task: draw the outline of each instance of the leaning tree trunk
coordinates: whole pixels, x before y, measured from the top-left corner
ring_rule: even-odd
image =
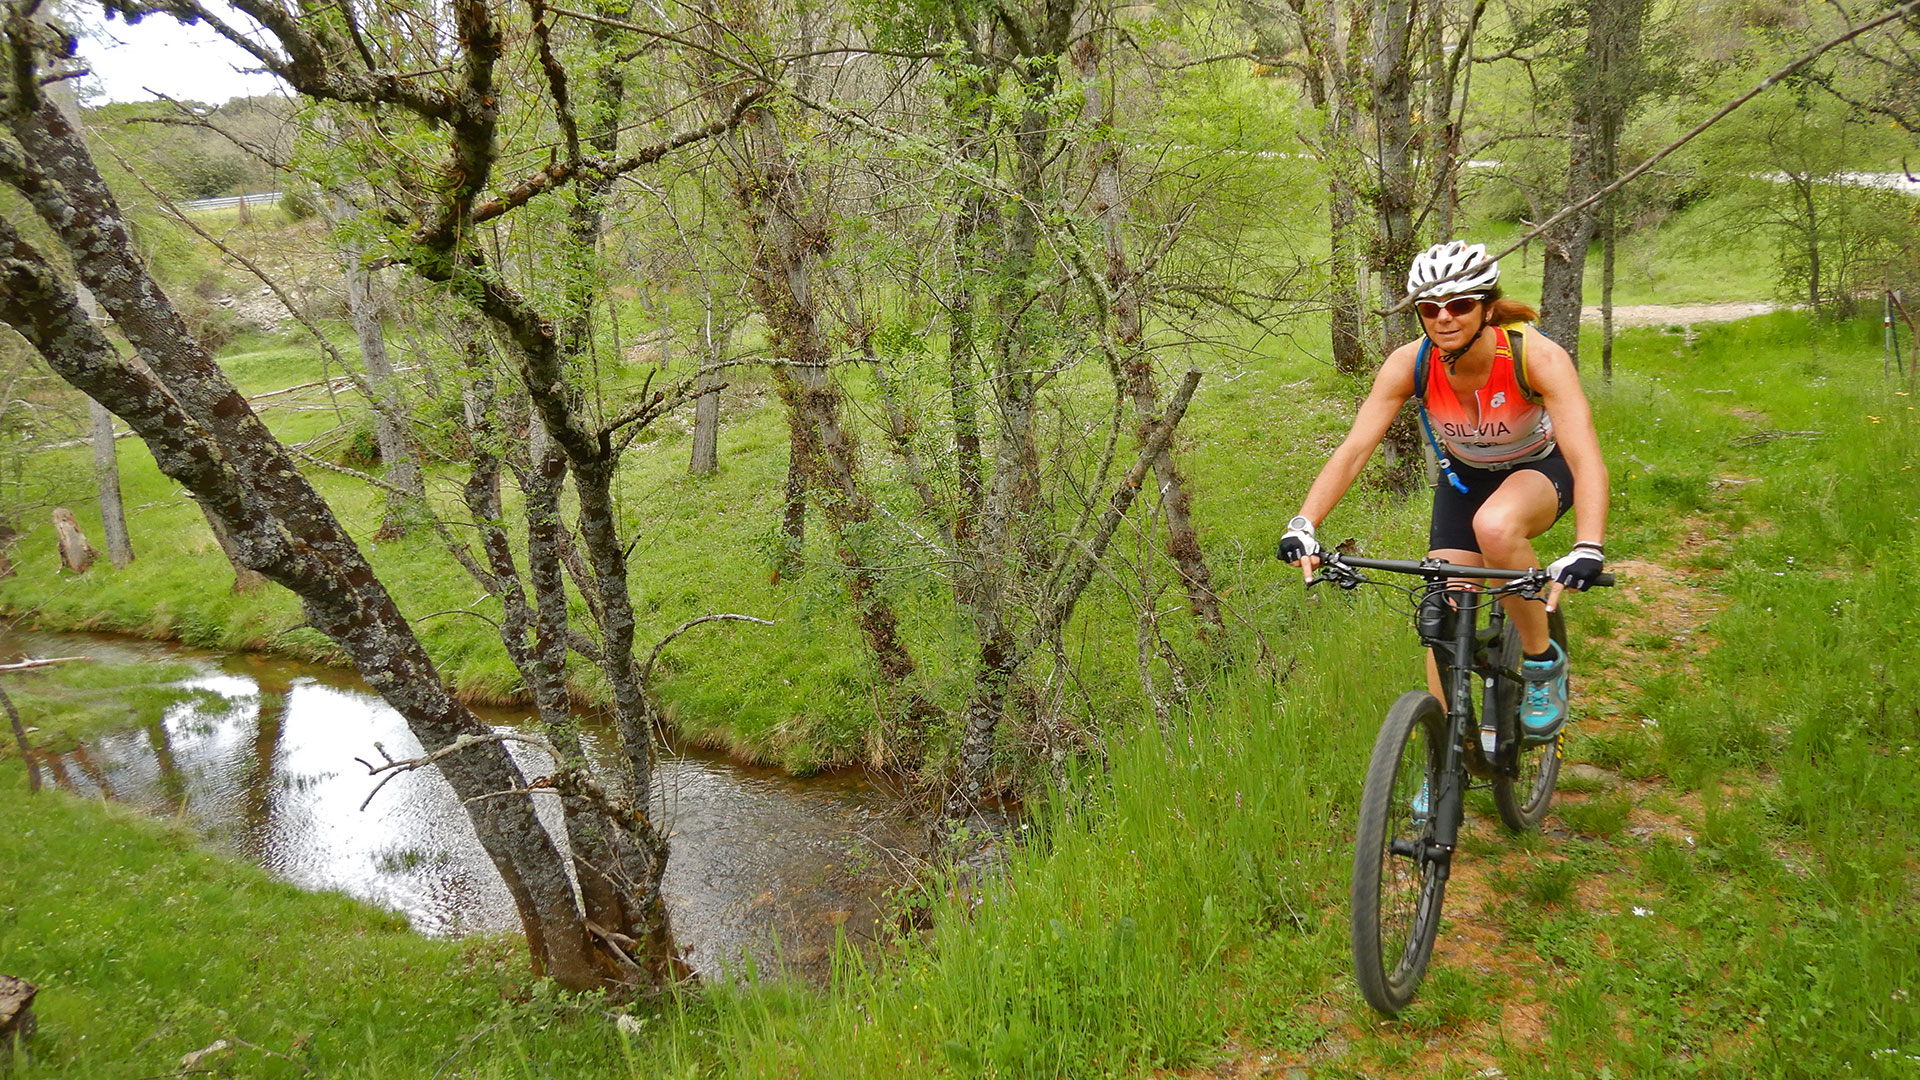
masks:
[[[604,985],[608,972],[596,958],[559,853],[535,813],[524,776],[487,728],[451,695],[392,599],[330,509],[199,342],[139,260],[129,227],[76,131],[43,97],[34,99],[32,79],[14,82],[4,106],[15,141],[0,145],[0,178],[28,197],[42,221],[57,235],[75,270],[148,365],[139,371],[115,353],[47,259],[0,216],[0,316],[30,341],[65,380],[114,411],[149,445],[161,470],[187,488],[228,527],[242,560],[300,596],[308,622],[341,646],[364,677],[402,716],[448,780],[515,902],[535,965],[566,986],[583,989]]]
[[[251,593],[266,584],[268,579],[258,571],[247,565],[233,537],[223,520],[196,497],[195,503],[202,513],[217,544],[233,569],[235,577],[230,590],[237,594]]]

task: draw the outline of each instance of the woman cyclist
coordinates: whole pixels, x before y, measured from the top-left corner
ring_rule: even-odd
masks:
[[[1488,258],[1485,246],[1454,241],[1434,246],[1416,257],[1406,280],[1426,335],[1391,352],[1344,441],[1323,467],[1279,544],[1280,559],[1301,566],[1309,580],[1320,561],[1314,531],[1344,495],[1408,398],[1418,398],[1424,435],[1434,446],[1444,472],[1433,503],[1428,556],[1455,564],[1523,568],[1539,566],[1531,543],[1571,507],[1575,513],[1576,544],[1548,568],[1553,581],[1545,608],[1516,596],[1502,600],[1525,651],[1522,721],[1528,741],[1550,741],[1566,720],[1566,660],[1549,636],[1548,615],[1564,588],[1586,590],[1601,572],[1610,483],[1586,399],[1567,351],[1529,325],[1538,315],[1526,305],[1501,295],[1498,263]],[[1430,655],[1428,681],[1436,697],[1444,699]]]

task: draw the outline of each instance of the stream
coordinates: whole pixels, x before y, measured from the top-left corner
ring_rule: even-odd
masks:
[[[185,662],[197,669],[160,712],[129,706],[128,729],[93,739],[49,764],[63,786],[184,819],[215,847],[246,858],[302,888],[345,892],[406,915],[417,932],[438,936],[519,931],[512,902],[445,781],[431,769],[401,775],[372,795],[377,782],[355,758],[378,760],[377,744],[397,759],[421,753],[401,717],[350,672],[255,654],[219,655],[130,638],[17,631],[0,636],[0,656],[88,656],[103,663]],[[655,814],[670,835],[671,854],[663,885],[676,936],[695,970],[710,977],[746,958],[804,969],[822,968],[840,932],[855,943],[871,942],[887,931],[887,891],[909,877],[909,866],[922,849],[924,830],[896,808],[899,800],[858,771],[800,778],[693,749],[663,747],[656,775]],[[532,730],[528,711],[475,709],[497,731]],[[582,733],[591,758],[611,761],[617,740],[609,728],[595,726]],[[524,772],[538,776],[547,763],[539,751],[509,743]],[[558,807],[551,797],[536,800],[550,831],[564,845]]]

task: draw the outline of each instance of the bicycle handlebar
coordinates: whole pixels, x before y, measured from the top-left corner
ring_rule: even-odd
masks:
[[[1373,569],[1425,577],[1431,580],[1459,577],[1505,580],[1519,580],[1538,576],[1544,581],[1546,570],[1539,568],[1521,570],[1452,564],[1433,560],[1396,560],[1374,559],[1344,555],[1329,550],[1320,553],[1323,562],[1358,569]],[[1617,581],[1612,573],[1601,573],[1594,581],[1595,586],[1613,586]]]

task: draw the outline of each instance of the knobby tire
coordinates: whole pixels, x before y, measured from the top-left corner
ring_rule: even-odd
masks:
[[[1394,1016],[1412,1002],[1427,967],[1438,928],[1445,887],[1439,863],[1407,849],[1431,837],[1448,729],[1442,705],[1425,691],[1409,691],[1389,708],[1372,752],[1361,799],[1351,893],[1351,940],[1357,982],[1367,1003],[1383,1015]],[[1415,821],[1411,805],[1424,780],[1431,780],[1426,821]]]

